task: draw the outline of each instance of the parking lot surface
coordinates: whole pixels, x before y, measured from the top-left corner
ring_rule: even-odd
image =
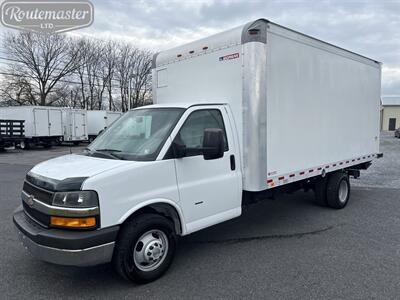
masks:
[[[0,256],[0,298],[9,299],[89,298],[104,299],[146,298],[183,299],[227,298],[232,299],[246,298],[341,299],[345,298],[360,299],[398,299],[400,292],[400,172],[400,141],[389,135],[383,135],[381,142],[384,158],[375,162],[369,170],[362,172],[361,180],[353,180],[351,200],[344,210],[334,210],[317,206],[313,202],[313,194],[300,192],[255,204],[246,209],[241,217],[179,239],[179,244],[176,259],[167,274],[157,281],[146,285],[136,285],[125,282],[115,273],[110,265],[86,268],[61,267],[38,261],[31,257],[19,243],[12,221],[12,212],[20,203],[19,196],[25,174],[34,164],[46,159],[68,153],[81,151],[82,147],[59,147],[49,150],[35,150],[27,151],[13,150],[0,154],[0,237],[1,241]]]

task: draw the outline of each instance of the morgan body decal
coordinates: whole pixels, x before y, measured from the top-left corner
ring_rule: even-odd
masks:
[[[231,54],[219,57],[219,61],[223,61],[235,59],[239,58],[240,54],[239,56],[239,53],[235,53]]]

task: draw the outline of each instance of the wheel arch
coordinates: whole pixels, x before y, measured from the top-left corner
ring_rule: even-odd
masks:
[[[170,200],[164,199],[155,199],[148,201],[144,202],[136,206],[130,210],[120,219],[119,223],[122,224],[138,215],[146,213],[155,213],[166,217],[172,221],[174,225],[175,231],[177,235],[186,235],[186,228],[182,212],[179,206],[174,202]]]

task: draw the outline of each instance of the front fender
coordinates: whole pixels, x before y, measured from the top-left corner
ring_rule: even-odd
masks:
[[[182,211],[179,205],[175,202],[171,200],[167,199],[157,198],[159,199],[153,199],[142,202],[133,207],[129,210],[118,220],[118,224],[122,224],[123,223],[132,215],[139,210],[145,207],[149,206],[153,204],[167,204],[171,206],[175,209],[178,214],[181,226],[182,231],[182,235],[188,234],[187,233],[186,224],[184,220],[184,216]]]

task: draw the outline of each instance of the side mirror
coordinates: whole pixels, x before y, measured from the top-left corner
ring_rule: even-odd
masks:
[[[203,156],[205,160],[208,160],[215,159],[223,157],[224,151],[224,144],[223,133],[222,129],[216,128],[208,128],[204,130],[203,145]]]
[[[171,146],[172,146],[172,150],[173,152],[174,158],[182,158],[186,156],[186,146],[182,144],[178,143],[175,141],[174,141]]]

